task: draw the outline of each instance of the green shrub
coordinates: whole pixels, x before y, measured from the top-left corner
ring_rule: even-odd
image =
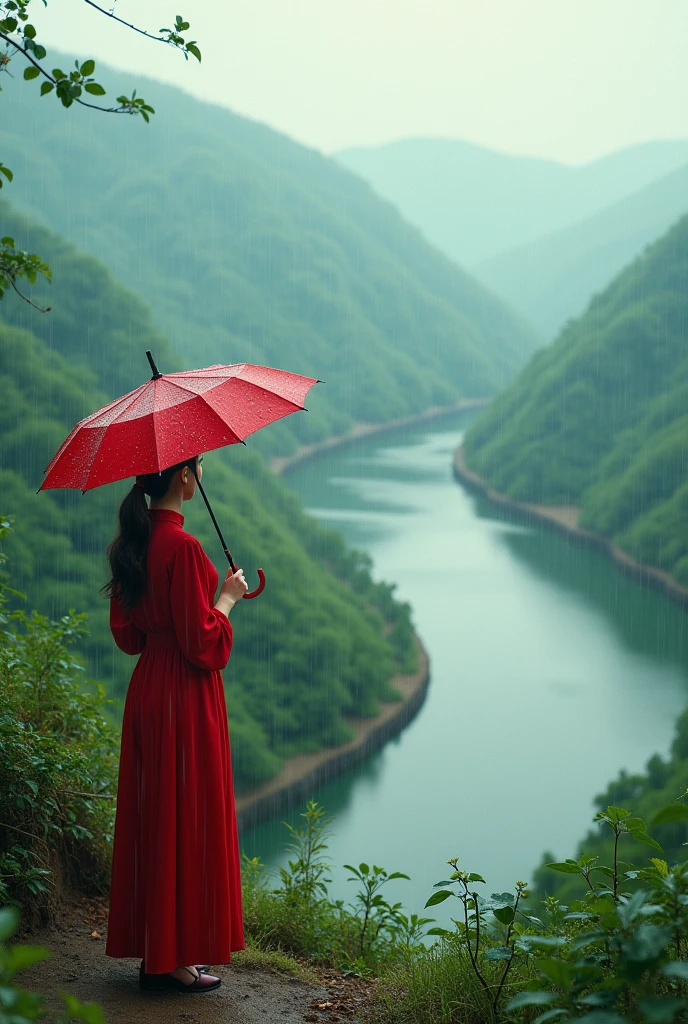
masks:
[[[449,878],[439,882],[425,906],[431,907],[454,897],[460,904],[454,931],[437,928],[430,931],[441,939],[431,950],[413,949],[383,969],[368,1017],[380,1024],[421,1024],[514,1021],[531,1024],[580,1020],[588,1024],[670,1024],[688,1017],[688,862],[670,864],[656,856],[644,867],[635,868],[621,860],[622,845],[630,838],[661,853],[661,847],[648,833],[644,822],[623,808],[609,806],[595,817],[612,835],[612,863],[605,864],[589,854],[548,866],[559,873],[580,878],[586,891],[584,897],[568,906],[551,896],[543,901],[538,915],[524,911],[522,901],[530,899],[524,883],[517,883],[515,893],[493,893],[489,899],[479,895],[475,887],[484,881],[479,874],[458,870],[456,857],[448,862],[454,869]],[[688,806],[676,801],[662,809],[653,819],[653,828],[688,819]]]
[[[68,648],[86,633],[85,617],[71,611],[56,622],[34,612],[2,613],[9,586],[0,582],[0,819],[0,901],[22,908],[29,923],[50,917],[59,903],[61,887],[65,884],[86,893],[108,891],[120,735],[103,717],[102,708],[107,702],[102,685],[82,677],[84,669]],[[11,527],[6,519],[0,522],[0,542]],[[95,692],[82,692],[88,684]]]

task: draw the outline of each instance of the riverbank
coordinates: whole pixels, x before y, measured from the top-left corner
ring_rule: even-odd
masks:
[[[402,701],[382,702],[380,713],[373,718],[348,718],[347,723],[355,734],[349,742],[311,754],[297,755],[286,760],[279,774],[257,789],[236,798],[237,821],[239,829],[250,827],[296,803],[305,803],[319,785],[355,767],[381,748],[387,740],[398,734],[414,717],[424,702],[430,679],[429,658],[419,638],[413,635],[418,655],[418,670],[412,674],[397,674],[389,683],[402,694]]]
[[[327,451],[344,446],[360,438],[391,432],[399,428],[432,421],[460,412],[485,407],[489,402],[490,398],[477,398],[473,399],[462,399],[453,405],[431,407],[422,413],[379,424],[356,422],[350,432],[314,444],[301,446],[291,456],[276,456],[271,459],[270,467],[273,472],[280,474]]]
[[[660,591],[680,606],[688,608],[688,588],[681,586],[667,573],[657,568],[639,563],[603,536],[581,528],[578,524],[581,510],[576,506],[545,506],[519,502],[491,489],[486,480],[466,466],[462,445],[454,453],[453,470],[455,479],[467,488],[479,494],[493,504],[507,511],[509,515],[530,523],[537,522],[576,541],[580,544],[597,550],[606,555],[620,572],[642,584]]]
[[[411,675],[396,675],[389,683],[402,694],[402,701],[383,703],[379,714],[373,719],[348,719],[347,724],[353,729],[354,737],[347,743],[312,754],[297,755],[286,760],[279,774],[255,790],[242,794],[236,798],[238,829],[248,828],[296,803],[305,803],[317,786],[349,770],[368,758],[399,732],[415,717],[425,698],[430,678],[429,659],[419,637],[413,635],[418,654],[418,671]],[[393,431],[401,427],[433,421],[460,412],[483,407],[489,402],[488,398],[463,399],[451,406],[432,407],[419,414],[380,424],[356,423],[349,434],[330,438],[322,442],[302,446],[290,456],[274,457],[270,463],[271,471],[280,474],[301,463],[361,438]]]

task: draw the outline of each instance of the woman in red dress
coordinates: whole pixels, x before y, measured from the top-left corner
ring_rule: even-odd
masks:
[[[241,570],[227,574],[215,604],[218,574],[197,539],[183,530],[182,502],[195,494],[194,467],[200,481],[202,456],[139,478],[120,505],[118,535],[107,550],[112,576],[104,589],[110,598],[110,625],[116,644],[128,654],[140,654],[127,691],[123,717],[106,955],[119,958],[142,957],[139,979],[142,988],[173,988],[189,992],[208,991],[221,985],[220,978],[203,970],[211,964],[229,963],[231,952],[244,948],[240,867],[226,706],[221,671],[226,665],[233,645],[229,611],[248,589]]]

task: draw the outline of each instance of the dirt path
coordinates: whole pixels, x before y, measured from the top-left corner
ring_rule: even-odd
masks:
[[[216,973],[223,979],[220,988],[206,994],[187,994],[173,991],[158,993],[140,991],[138,984],[139,960],[106,958],[104,951],[107,928],[107,898],[79,898],[63,912],[58,925],[14,936],[12,941],[47,946],[52,952],[51,958],[22,971],[17,980],[22,987],[46,995],[46,1007],[55,1012],[64,1007],[58,994],[61,988],[82,1000],[100,1004],[108,1024],[177,1024],[301,1024],[305,1022],[355,1020],[355,996],[343,1003],[337,993],[337,979],[331,973],[325,984],[311,984],[242,964],[242,954],[235,954],[230,965],[216,965]]]

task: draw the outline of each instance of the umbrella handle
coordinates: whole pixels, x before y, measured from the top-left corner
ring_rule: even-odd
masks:
[[[252,599],[258,596],[263,590],[265,586],[265,575],[262,569],[260,568],[256,569],[259,579],[259,585],[254,591],[244,594],[243,600]]]

